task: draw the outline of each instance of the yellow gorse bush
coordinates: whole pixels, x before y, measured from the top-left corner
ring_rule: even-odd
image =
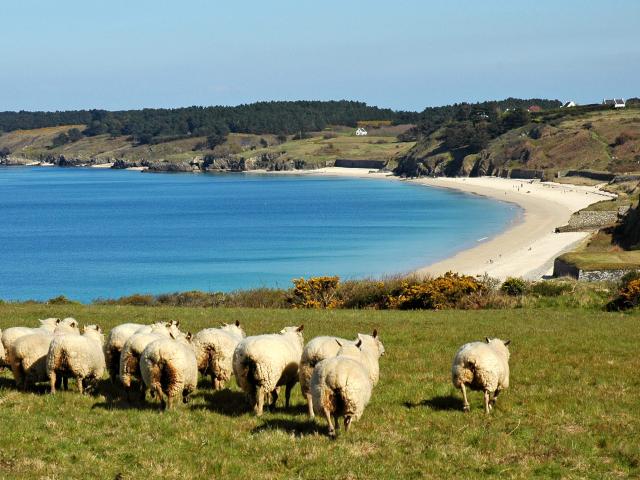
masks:
[[[403,309],[409,310],[414,309],[433,309],[437,310],[455,307],[456,303],[465,296],[482,291],[485,287],[482,283],[472,277],[449,272],[444,275],[436,278],[414,283],[404,282],[398,292],[387,297],[388,308]]]
[[[293,308],[303,308],[330,309],[340,307],[342,303],[336,296],[339,280],[339,276],[323,276],[321,277],[312,277],[308,279],[300,278],[293,280],[294,286],[290,300]]]

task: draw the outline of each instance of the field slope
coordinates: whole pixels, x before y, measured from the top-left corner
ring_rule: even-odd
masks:
[[[73,391],[55,395],[16,392],[8,371],[0,375],[0,478],[152,478],[482,478],[616,478],[640,475],[640,408],[637,351],[640,336],[637,314],[626,315],[578,310],[515,310],[464,312],[330,311],[19,305],[0,305],[0,327],[35,323],[38,317],[72,315],[84,323],[98,323],[108,328],[120,322],[180,319],[186,328],[193,331],[225,321],[240,320],[249,334],[280,330],[283,326],[305,323],[305,339],[321,334],[351,335],[379,328],[387,353],[381,360],[381,380],[364,415],[348,435],[340,434],[335,442],[327,438],[324,421],[307,422],[298,387],[294,392],[292,409],[266,414],[259,419],[249,414],[236,387],[215,394],[203,384],[191,404],[160,415],[153,404],[139,406],[120,401],[105,380],[99,395],[82,397]],[[471,413],[462,413],[460,395],[450,386],[450,361],[459,345],[487,335],[512,338],[512,382],[490,417],[481,410],[481,394],[471,394]]]

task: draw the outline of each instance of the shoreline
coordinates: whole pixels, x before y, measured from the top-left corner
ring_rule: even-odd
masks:
[[[449,271],[475,276],[487,275],[502,280],[508,277],[520,277],[531,280],[539,279],[552,274],[554,258],[571,250],[590,236],[591,232],[575,232],[555,233],[555,228],[567,224],[572,214],[598,201],[615,198],[614,194],[601,191],[597,186],[580,186],[547,182],[489,177],[447,177],[404,179],[389,172],[358,168],[325,167],[314,170],[277,171],[253,170],[237,173],[278,175],[327,176],[398,181],[435,188],[445,188],[517,205],[523,212],[506,229],[493,237],[478,239],[479,244],[462,249],[451,256],[431,264],[418,267],[411,272],[423,276],[444,274]],[[109,168],[110,164],[101,164],[92,168]],[[144,170],[144,167],[132,167],[125,170]]]
[[[395,180],[436,188],[445,188],[518,205],[524,213],[505,230],[493,237],[487,238],[477,245],[464,249],[449,257],[432,264],[420,267],[412,272],[421,275],[440,275],[449,271],[475,276],[487,275],[502,280],[508,277],[521,277],[532,281],[552,274],[554,258],[574,248],[590,236],[590,232],[575,232],[555,233],[555,228],[567,224],[572,214],[598,201],[615,198],[613,194],[601,191],[598,187],[580,186],[547,182],[489,177],[449,177],[402,179],[387,173],[369,173],[369,169],[352,169],[329,167],[299,174],[316,175]]]

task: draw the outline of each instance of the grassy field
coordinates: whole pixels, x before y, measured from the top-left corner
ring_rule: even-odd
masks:
[[[0,376],[0,478],[138,478],[344,478],[614,478],[640,476],[640,407],[637,347],[640,341],[639,315],[576,310],[441,311],[433,312],[151,308],[138,307],[15,305],[0,305],[0,327],[36,323],[37,317],[73,315],[83,323],[98,323],[108,328],[125,321],[146,322],[179,318],[187,329],[194,330],[238,319],[249,334],[279,330],[282,326],[305,323],[305,339],[321,334],[352,335],[378,327],[387,352],[381,360],[381,380],[361,421],[347,434],[330,441],[324,421],[307,421],[298,387],[293,394],[293,407],[256,418],[248,412],[236,387],[215,394],[203,384],[191,404],[160,414],[155,403],[139,405],[119,401],[115,391],[105,380],[99,395],[82,397],[72,390],[53,396],[42,393],[18,393],[7,371]],[[512,339],[511,386],[501,397],[491,417],[484,415],[480,393],[471,394],[472,411],[464,415],[459,393],[450,385],[450,362],[459,345],[488,335]]]

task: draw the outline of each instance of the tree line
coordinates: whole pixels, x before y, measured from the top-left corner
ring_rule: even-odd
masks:
[[[364,102],[344,101],[282,101],[260,102],[232,107],[223,106],[201,107],[196,106],[172,109],[149,109],[118,111],[88,110],[53,112],[0,112],[0,130],[5,132],[21,129],[31,129],[64,125],[87,125],[81,134],[88,136],[107,134],[114,136],[129,136],[139,143],[155,143],[193,136],[206,136],[212,139],[223,137],[230,132],[260,134],[270,133],[283,135],[322,130],[329,125],[341,125],[356,126],[357,121],[368,120],[389,120],[396,124],[417,122],[419,117],[417,112],[398,111],[370,106]]]

